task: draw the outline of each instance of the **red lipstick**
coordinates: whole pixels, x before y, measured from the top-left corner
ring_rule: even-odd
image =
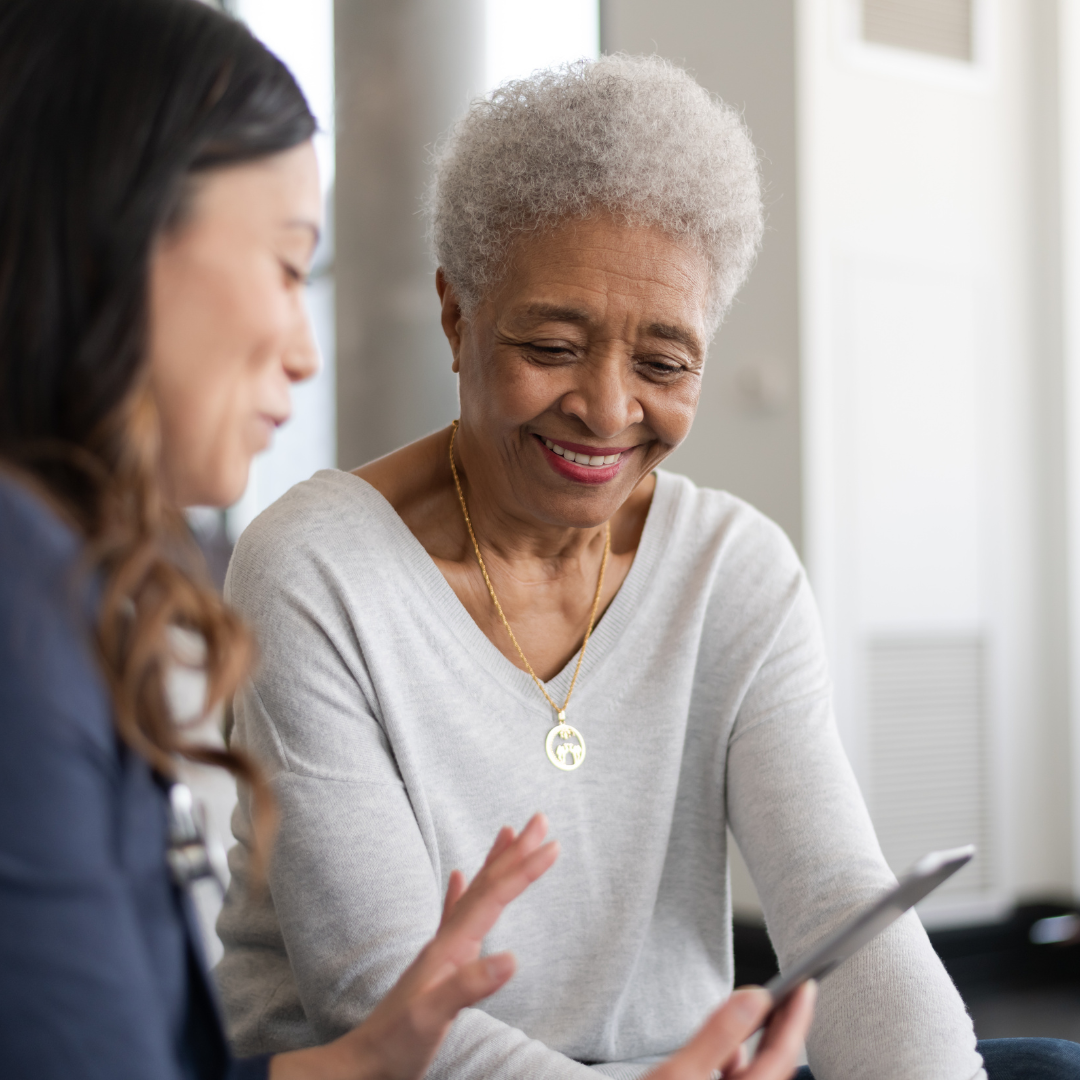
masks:
[[[590,466],[568,461],[563,457],[550,450],[544,443],[542,437],[537,435],[536,441],[547,462],[556,473],[565,478],[580,483],[594,485],[606,483],[615,478],[621,470],[628,458],[624,457],[608,466]],[[634,447],[614,448],[601,448],[560,441],[556,444],[566,450],[594,455],[598,455],[602,453],[606,456],[617,453],[624,454]]]

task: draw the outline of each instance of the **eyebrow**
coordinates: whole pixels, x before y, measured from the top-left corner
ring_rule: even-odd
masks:
[[[683,345],[698,356],[703,352],[701,343],[697,336],[691,332],[671,324],[653,323],[647,329],[648,336],[676,342]]]
[[[704,351],[700,339],[693,333],[674,324],[652,323],[646,329],[646,334],[652,337],[675,342],[681,344],[697,356],[701,356]],[[522,315],[532,317],[567,322],[589,322],[590,314],[582,309],[542,303],[535,303],[526,308]]]
[[[522,315],[567,322],[586,322],[590,319],[588,312],[575,308],[543,303],[536,303],[529,305],[524,311]]]
[[[285,228],[296,228],[308,230],[311,234],[316,245],[317,245],[321,237],[320,229],[314,223],[309,220],[303,219],[291,219],[283,223]]]

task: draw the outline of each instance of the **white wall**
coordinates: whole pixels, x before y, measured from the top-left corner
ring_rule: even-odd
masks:
[[[1041,559],[1047,548],[1039,413],[1046,309],[1035,299],[1036,265],[1042,257],[1035,209],[1042,159],[1033,123],[1040,44],[1036,5],[1017,0],[984,0],[977,62],[966,64],[860,44],[848,0],[799,0],[800,71],[807,559],[831,636],[840,724],[888,855],[901,864],[929,844],[980,841],[980,859],[928,908],[941,919],[987,916],[1019,896],[1069,891],[1071,881],[1065,754],[1052,667],[1043,648],[1050,632]]]
[[[1061,594],[1067,603],[1066,626],[1063,662],[1070,676],[1067,685],[1071,753],[1069,762],[1071,775],[1072,873],[1073,894],[1080,897],[1080,9],[1074,0],[1060,0],[1056,7],[1058,38],[1057,63],[1050,68],[1061,106],[1052,116],[1060,142],[1058,201],[1060,209],[1060,229],[1062,344],[1061,412],[1064,546],[1068,572]]]
[[[547,0],[543,3],[529,3],[522,0],[485,0],[484,51],[484,91],[489,91],[507,81],[524,78],[536,71],[582,58],[592,59],[598,55],[600,32],[598,0]]]

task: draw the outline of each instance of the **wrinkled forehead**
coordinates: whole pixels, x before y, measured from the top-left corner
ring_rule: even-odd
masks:
[[[524,325],[547,321],[586,325],[607,324],[610,331],[626,325],[682,344],[700,353],[707,343],[711,277],[708,260],[688,242],[653,226],[637,224],[602,213],[521,235],[513,241],[501,273],[485,295],[501,321]]]

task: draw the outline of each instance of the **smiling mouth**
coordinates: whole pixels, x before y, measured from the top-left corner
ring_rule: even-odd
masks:
[[[605,454],[590,454],[579,450],[575,451],[560,445],[547,438],[541,437],[545,446],[555,454],[570,462],[594,468],[600,468],[612,465],[620,461],[626,450]]]

